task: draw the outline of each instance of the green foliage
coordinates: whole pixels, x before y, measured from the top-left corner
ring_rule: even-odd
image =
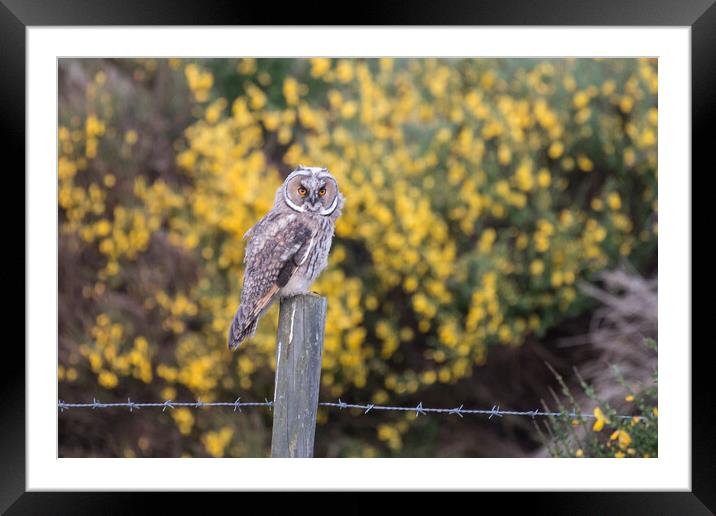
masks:
[[[554,374],[562,388],[561,392],[566,402],[555,396],[555,400],[560,416],[549,416],[549,422],[545,426],[548,437],[536,426],[551,457],[658,457],[657,371],[655,370],[649,385],[640,385],[633,387],[626,382],[618,367],[612,365],[612,373],[616,382],[623,387],[631,418],[622,418],[618,416],[628,415],[617,411],[606,401],[596,396],[593,388],[584,381],[576,370],[582,390],[594,407],[593,412],[595,419],[584,417],[583,405],[578,402],[562,377],[553,370]],[[644,344],[656,352],[657,346],[653,339],[646,339]]]

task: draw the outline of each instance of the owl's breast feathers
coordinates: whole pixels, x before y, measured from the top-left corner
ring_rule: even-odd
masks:
[[[268,308],[279,290],[287,284],[296,270],[306,259],[313,246],[316,231],[304,221],[300,221],[293,215],[281,217],[271,217],[275,214],[268,214],[247,232],[248,242],[244,259],[246,265],[240,305],[233,320],[229,335],[229,348],[234,349],[247,337],[254,333],[257,321],[264,310]]]

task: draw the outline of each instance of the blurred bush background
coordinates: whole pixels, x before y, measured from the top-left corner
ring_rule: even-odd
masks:
[[[245,231],[269,209],[282,178],[298,164],[329,167],[347,198],[328,266],[313,289],[329,298],[321,390],[321,399],[401,405],[488,407],[533,410],[557,383],[544,361],[563,372],[575,365],[612,377],[603,354],[642,346],[618,331],[595,346],[588,337],[599,303],[579,284],[601,284],[600,274],[621,267],[635,277],[654,277],[657,269],[657,62],[653,59],[460,59],[146,59],[60,60],[58,129],[59,289],[59,398],[68,401],[114,400],[261,401],[272,398],[277,307],[262,318],[257,335],[234,354],[226,350],[226,332],[240,297]],[[177,409],[130,414],[122,411],[67,411],[59,417],[60,456],[266,456],[270,445],[270,412]],[[547,453],[530,418],[465,418],[383,413],[364,416],[320,409],[316,440],[316,456],[527,456]],[[634,362],[633,381],[651,376],[656,364],[654,355]]]

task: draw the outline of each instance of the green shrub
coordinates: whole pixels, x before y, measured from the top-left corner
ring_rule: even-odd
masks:
[[[582,404],[578,403],[562,377],[553,371],[561,386],[566,403],[555,397],[560,416],[550,416],[546,428],[548,437],[540,431],[550,455],[554,457],[640,457],[645,458],[658,457],[657,370],[652,375],[653,382],[648,385],[629,386],[616,366],[612,366],[612,372],[616,381],[624,388],[625,400],[631,408],[629,417],[625,417],[596,395],[593,389],[578,376],[582,390],[594,406],[593,411],[594,418],[585,417]],[[656,350],[658,346],[654,340],[646,339],[646,345]]]

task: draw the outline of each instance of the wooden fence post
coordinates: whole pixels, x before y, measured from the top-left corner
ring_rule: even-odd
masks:
[[[276,363],[276,373],[273,406],[273,422],[271,452],[271,457],[312,457],[318,401],[327,302],[325,298],[312,294],[305,294],[281,299],[277,340]]]

